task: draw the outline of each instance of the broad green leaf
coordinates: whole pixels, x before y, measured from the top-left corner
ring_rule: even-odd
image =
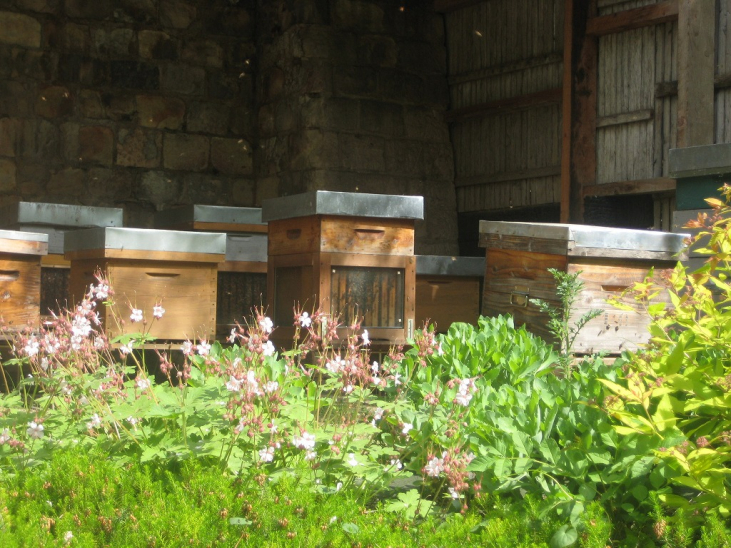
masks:
[[[564,525],[555,532],[550,541],[550,548],[564,548],[573,545],[578,538],[578,533],[575,528],[567,524],[568,525]]]

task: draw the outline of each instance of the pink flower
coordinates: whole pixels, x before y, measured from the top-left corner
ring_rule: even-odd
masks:
[[[192,354],[193,352],[193,345],[191,341],[185,341],[181,346],[181,351],[182,351],[184,355],[188,356]]]
[[[439,476],[442,471],[444,471],[444,460],[439,458],[435,456],[429,460],[427,464],[423,470],[427,475],[431,477],[435,477]]]
[[[165,313],[165,309],[160,305],[155,305],[153,308],[153,316],[157,319],[161,319]]]
[[[293,437],[293,444],[296,448],[310,450],[314,449],[315,443],[315,436],[304,431],[300,437]]]
[[[272,462],[274,458],[274,447],[269,446],[269,447],[263,449],[259,451],[259,455],[261,460],[264,462]]]
[[[203,340],[198,342],[197,349],[197,353],[201,356],[205,356],[209,354],[211,347],[211,345],[205,340]]]
[[[134,308],[131,308],[132,311],[130,316],[130,320],[133,322],[139,322],[143,320],[143,315],[142,310]]]

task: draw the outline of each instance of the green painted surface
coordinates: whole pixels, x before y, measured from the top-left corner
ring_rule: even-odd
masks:
[[[707,208],[706,198],[720,196],[718,189],[722,186],[724,182],[731,182],[731,174],[723,174],[725,175],[682,178],[677,180],[676,193],[676,210],[689,210],[694,209]]]

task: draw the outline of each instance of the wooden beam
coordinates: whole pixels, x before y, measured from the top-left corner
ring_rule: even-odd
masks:
[[[674,96],[678,94],[678,80],[673,80],[675,81],[661,82],[657,83],[655,87],[655,98],[662,98]],[[715,90],[731,88],[731,73],[725,73],[727,74],[716,75],[714,78],[714,88]]]
[[[644,194],[671,191],[676,189],[676,183],[675,179],[669,178],[655,178],[642,180],[624,181],[611,183],[597,184],[584,187],[583,192],[584,197],[609,196],[635,194]]]
[[[451,85],[459,84],[488,78],[548,65],[561,63],[563,58],[561,52],[555,52],[549,54],[490,66],[480,69],[456,74],[448,77],[448,83]]]
[[[599,128],[626,124],[651,120],[654,116],[654,110],[650,109],[645,109],[636,111],[623,113],[615,115],[601,117],[597,118],[596,127]]]
[[[715,62],[715,2],[707,0],[679,0],[678,43],[678,76],[677,147],[685,147],[712,144],[714,140],[714,84]]]
[[[669,0],[652,5],[621,11],[608,15],[593,17],[587,22],[587,34],[593,36],[601,36],[658,24],[678,19],[679,9],[678,0]]]
[[[565,0],[564,31],[564,61],[562,117],[561,189],[560,212],[561,222],[582,222],[584,202],[582,188],[595,183],[596,179],[597,57],[597,38],[587,33],[587,24],[596,14],[596,0]]]
[[[548,166],[544,167],[528,169],[517,171],[466,177],[459,177],[455,179],[455,186],[459,187],[494,184],[503,182],[551,177],[560,175],[561,171],[560,166]]]
[[[540,106],[559,103],[563,94],[560,88],[554,88],[520,96],[513,97],[492,101],[458,109],[448,111],[445,115],[447,122],[461,121],[468,118],[515,111]]]
[[[436,12],[446,13],[469,7],[478,4],[482,3],[486,0],[434,0],[434,8]]]

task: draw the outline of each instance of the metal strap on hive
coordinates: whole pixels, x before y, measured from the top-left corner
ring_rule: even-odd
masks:
[[[262,214],[262,220],[269,221],[316,215],[328,215],[385,218],[413,219],[420,220],[424,218],[423,196],[388,195],[323,191],[314,191],[307,193],[272,199],[263,201]]]

